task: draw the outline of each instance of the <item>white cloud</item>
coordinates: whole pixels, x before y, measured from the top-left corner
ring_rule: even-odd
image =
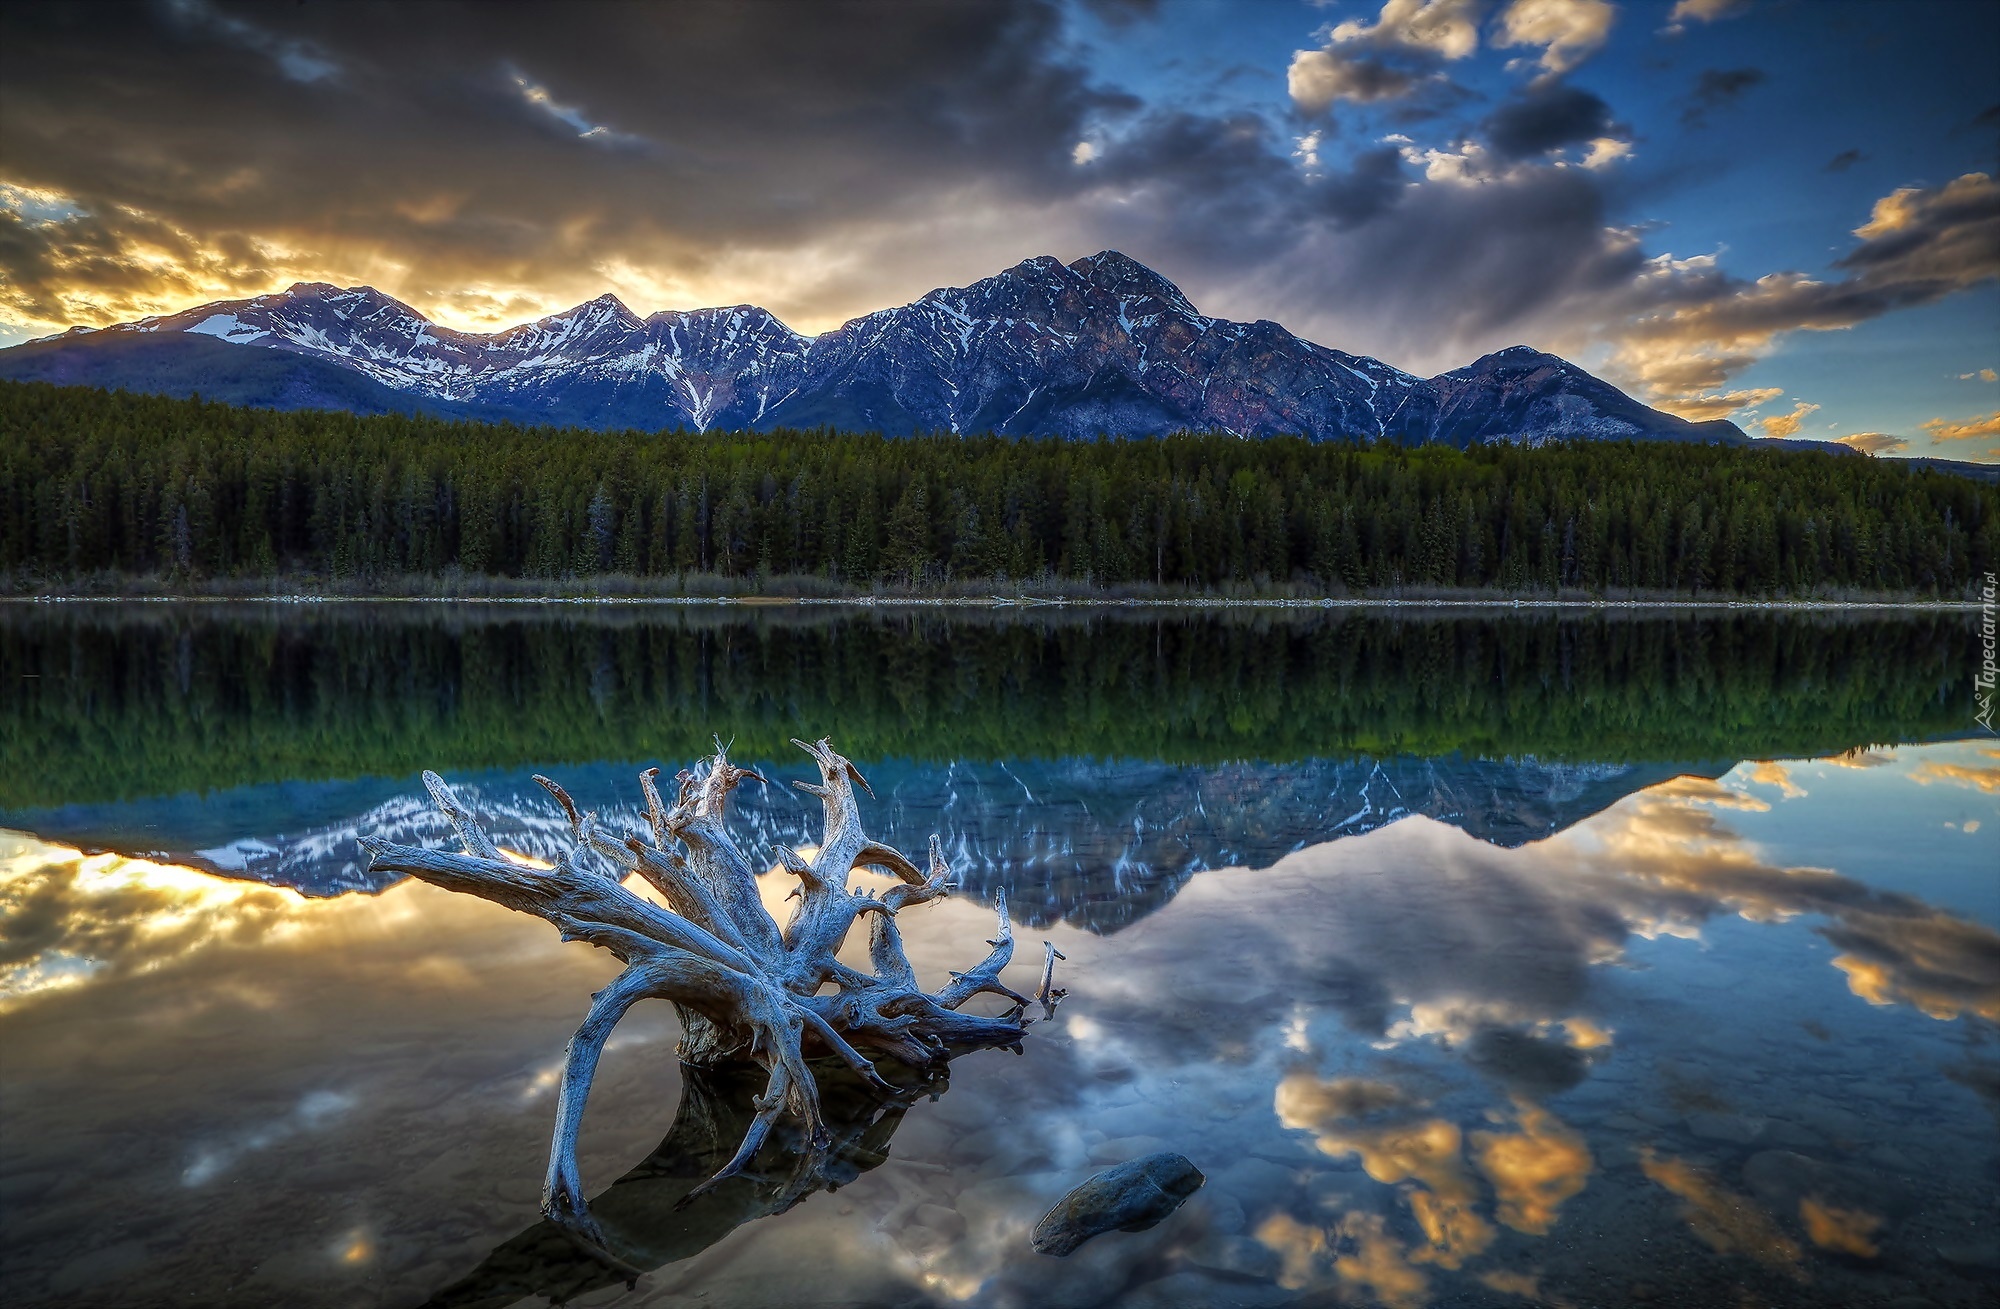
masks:
[[[1995,369],[1989,367],[1970,372],[1959,374],[1959,380],[1977,380],[1988,382],[2000,381],[2000,373],[1996,373]]]
[[[1316,113],[1338,100],[1366,103],[1404,97],[1423,84],[1438,80],[1435,63],[1466,58],[1478,48],[1478,24],[1485,0],[1387,0],[1373,25],[1355,18],[1338,24],[1328,33],[1325,49],[1295,51],[1287,72],[1288,93],[1299,107]]]
[[[1446,60],[1464,59],[1476,51],[1478,42],[1478,24],[1485,0],[1387,0],[1373,27],[1357,19],[1336,25],[1330,34],[1331,44],[1426,51]]]
[[[1296,51],[1287,72],[1288,91],[1294,102],[1307,111],[1321,111],[1337,100],[1361,103],[1398,98],[1412,91],[1420,77],[1369,58],[1351,58],[1332,50]]]
[[[1589,151],[1581,162],[1583,167],[1591,169],[1601,169],[1632,155],[1631,143],[1608,137],[1600,137],[1589,142]]]
[[[1617,13],[1608,0],[1515,0],[1500,16],[1500,28],[1492,43],[1505,47],[1542,46],[1540,65],[1548,74],[1560,74],[1573,68],[1598,49],[1607,38]]]
[[[1688,20],[1710,23],[1734,16],[1748,8],[1748,0],[1678,0],[1668,17],[1668,24],[1663,30],[1670,34],[1678,34],[1684,31]]]
[[[1098,158],[1099,153],[1098,148],[1092,143],[1088,141],[1078,141],[1071,152],[1072,163],[1079,166],[1086,165]]]
[[[1496,174],[1489,153],[1479,141],[1466,140],[1449,149],[1425,148],[1412,145],[1401,147],[1401,153],[1406,161],[1422,169],[1425,179],[1430,182],[1468,185],[1492,180]]]

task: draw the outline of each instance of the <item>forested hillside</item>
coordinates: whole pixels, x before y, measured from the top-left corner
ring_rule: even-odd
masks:
[[[858,588],[1046,580],[1237,593],[1273,587],[1333,594],[1394,588],[1605,589],[1760,595],[1867,591],[1960,597],[2000,560],[2000,488],[1964,478],[1835,454],[1671,443],[1580,442],[1527,449],[1505,443],[1466,450],[1206,435],[1094,442],[944,436],[892,439],[815,430],[746,435],[575,431],[305,411],[290,413],[41,384],[0,384],[0,568],[20,590],[110,574],[180,579],[279,576],[365,581],[450,572],[544,579],[718,575],[753,591],[786,576]]]

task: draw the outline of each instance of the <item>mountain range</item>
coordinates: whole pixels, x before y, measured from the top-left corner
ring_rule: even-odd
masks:
[[[1273,321],[1242,323],[1201,315],[1172,282],[1122,253],[1106,251],[1066,264],[1042,255],[962,288],[944,288],[808,338],[753,305],[636,315],[612,294],[497,334],[457,333],[376,289],[313,283],[98,330],[83,329],[0,351],[0,377],[186,395],[270,407],[395,412],[596,428],[727,430],[818,427],[897,434],[936,431],[1077,437],[1157,434],[1184,429],[1453,444],[1592,438],[1745,442],[1744,432],[1728,421],[1696,423],[1644,406],[1571,362],[1519,345],[1432,378],[1420,378],[1379,361],[1304,341]]]
[[[1003,888],[1017,920],[1040,927],[1060,919],[1102,934],[1118,930],[1162,906],[1201,871],[1232,866],[1267,867],[1292,850],[1362,834],[1418,813],[1509,849],[1551,836],[1639,791],[1686,772],[1719,777],[1730,763],[1594,763],[1401,755],[1199,765],[1067,758],[933,764],[902,760],[871,762],[866,772],[881,802],[870,832],[901,849],[923,849],[931,833],[940,834],[964,896],[988,902]],[[367,869],[359,835],[430,846],[450,838],[449,827],[410,777],[369,777],[343,781],[260,784],[208,794],[6,813],[6,824],[82,848],[162,858],[319,897],[379,891],[401,879]],[[501,846],[550,860],[570,847],[567,823],[523,766],[452,778]],[[812,803],[776,788],[747,796],[730,810],[730,829],[745,852],[808,839],[818,819]],[[555,769],[571,792],[615,829],[643,830],[645,819],[629,798],[631,765],[598,763]],[[778,759],[756,765],[773,778],[796,766]]]

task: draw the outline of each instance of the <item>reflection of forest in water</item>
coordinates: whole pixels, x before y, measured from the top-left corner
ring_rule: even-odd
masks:
[[[1187,882],[1173,902],[1106,938],[1055,925],[1073,998],[1025,1054],[961,1060],[943,1097],[858,1127],[839,1190],[782,1213],[784,1173],[742,1183],[709,1213],[672,1208],[703,1164],[680,1121],[656,1150],[678,1095],[668,1021],[614,1055],[585,1166],[595,1205],[642,1276],[632,1303],[668,1303],[700,1291],[716,1303],[1277,1304],[1311,1294],[1405,1306],[1534,1302],[1868,1304],[1919,1294],[1938,1306],[1979,1305],[1990,1290],[1995,1021],[2000,1021],[2000,904],[1967,914],[1891,886],[1910,850],[1961,879],[1992,852],[2000,753],[1958,742],[1668,780],[1635,793],[1549,838],[1509,848],[1419,817]],[[85,979],[20,996],[1,1017],[22,1099],[9,1174],[94,1181],[54,1189],[47,1232],[8,1239],[7,1269],[56,1303],[143,1304],[145,1288],[242,1285],[298,1305],[348,1301],[363,1286],[387,1303],[504,1304],[530,1292],[624,1287],[531,1219],[550,1105],[547,1073],[593,982],[591,953],[421,886],[315,903],[250,883],[136,872],[39,846],[8,866],[10,895],[33,896],[44,935],[8,944],[103,961]],[[1025,1257],[1026,1230],[1056,1195],[1105,1163],[1158,1147],[1185,1151],[1211,1178],[1179,1217],[1152,1232],[1099,1239],[1067,1262]],[[82,1291],[105,1169],[118,1170],[119,1218],[141,1233],[125,1290]],[[925,908],[906,929],[920,968],[938,970],[991,925],[968,896]],[[693,1087],[680,1113],[727,1122],[742,1107]],[[1799,852],[1821,828],[1845,851],[1836,871]],[[75,1063],[73,1031],[90,1033],[89,1069]],[[146,1069],[144,1103],[119,1086]]]
[[[0,682],[18,690],[0,710],[0,807],[16,810],[261,784],[596,761],[693,759],[717,730],[733,735],[739,757],[785,757],[789,736],[830,734],[855,759],[983,762],[1072,758],[1194,763],[1446,755],[1617,763],[1821,755],[1867,744],[1962,732],[1974,647],[1967,615],[1613,611],[936,609],[787,606],[231,605],[0,605]]]
[[[1818,754],[1960,730],[1970,651],[1960,615],[1841,617],[1755,613],[1299,611],[983,610],[359,604],[0,607],[0,672],[26,690],[0,711],[0,821],[93,849],[146,852],[319,895],[378,889],[352,840],[363,831],[418,843],[443,837],[441,819],[417,797],[413,771],[436,766],[464,785],[512,847],[549,858],[562,846],[562,823],[528,773],[551,770],[586,803],[631,822],[631,761],[678,764],[721,728],[738,754],[780,779],[796,766],[786,736],[823,730],[869,767],[885,839],[916,849],[940,832],[970,891],[1008,890],[1017,917],[1113,930],[1158,907],[1203,868],[1267,865],[1287,852],[1421,813],[1505,846],[1542,838],[1678,772],[1718,775],[1745,754]],[[744,794],[738,812],[758,844],[798,838],[811,824],[797,797],[780,788]]]

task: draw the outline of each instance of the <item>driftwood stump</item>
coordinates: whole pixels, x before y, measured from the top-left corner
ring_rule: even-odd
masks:
[[[423,781],[463,845],[462,853],[363,839],[372,865],[546,918],[564,935],[608,950],[627,967],[595,1000],[567,1049],[542,1205],[543,1214],[599,1245],[603,1237],[588,1211],[576,1160],[577,1135],[592,1079],[611,1029],[637,1001],[671,999],[683,1019],[682,1061],[699,1069],[754,1064],[767,1079],[735,1155],[685,1197],[689,1202],[745,1169],[783,1115],[801,1125],[808,1172],[831,1144],[808,1056],[835,1055],[884,1101],[911,1095],[880,1075],[868,1055],[887,1056],[918,1070],[935,1069],[964,1050],[1021,1046],[1030,1001],[999,980],[1014,947],[1003,895],[997,905],[998,929],[987,958],[935,991],[922,990],[902,944],[898,913],[949,893],[952,873],[935,835],[931,838],[928,870],[864,834],[854,788],[869,789],[856,768],[824,741],[795,743],[817,762],[821,781],[794,785],[822,799],[824,834],[812,858],[778,845],[779,864],[799,881],[796,906],[782,931],[762,904],[755,870],[724,829],[727,797],[745,778],[764,778],[730,763],[721,743],[703,771],[681,771],[674,804],[663,804],[652,768],[639,777],[652,839],[613,833],[546,777],[536,777],[568,815],[575,845],[546,870],[507,858],[440,777],[427,771]],[[869,914],[871,972],[835,958],[852,926]],[[900,880],[878,898],[848,890],[856,867],[875,868]],[[966,1001],[985,992],[1012,1002],[1006,1014],[990,1017],[957,1012]],[[1063,992],[1052,986],[1052,945],[1039,998],[1047,1017]],[[634,873],[661,894],[665,908],[622,885]]]

